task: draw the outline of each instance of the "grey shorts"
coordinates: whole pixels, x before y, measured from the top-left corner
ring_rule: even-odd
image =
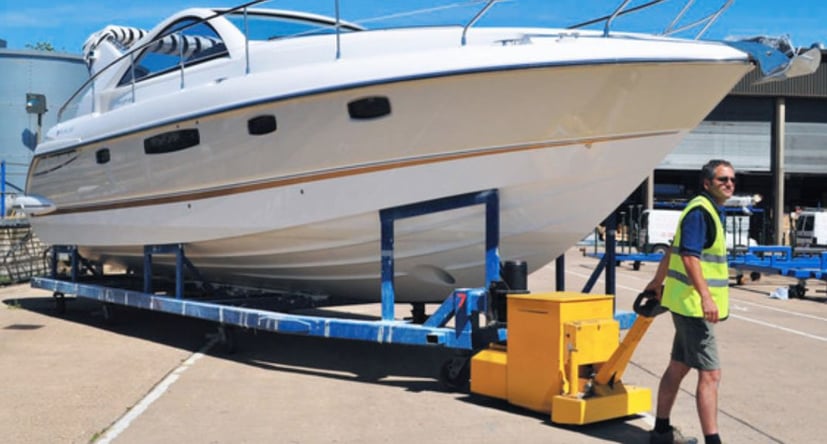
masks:
[[[671,356],[673,360],[680,362],[692,368],[703,370],[715,370],[720,369],[716,338],[714,332],[714,324],[701,318],[692,318],[672,313],[673,322],[675,327],[675,334]]]

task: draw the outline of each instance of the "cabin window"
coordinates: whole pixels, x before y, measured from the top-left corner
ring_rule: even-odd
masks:
[[[184,129],[164,133],[153,136],[144,140],[144,149],[146,154],[163,154],[178,151],[195,146],[201,143],[198,129]]]
[[[97,150],[95,154],[96,156],[96,162],[99,164],[104,164],[109,162],[111,158],[110,154],[110,150],[107,148],[102,148],[98,150]]]
[[[263,115],[248,120],[248,132],[252,135],[264,135],[276,131],[277,127],[276,117],[272,115]]]
[[[377,96],[371,96],[349,102],[347,106],[349,115],[353,119],[357,119],[361,120],[378,118],[387,115],[391,114],[391,108],[389,100],[387,97]]]
[[[178,21],[162,33],[163,37],[151,43],[137,55],[134,66],[128,69],[121,80],[120,85],[129,84],[133,78],[137,81],[167,72],[178,69],[182,66],[188,66],[215,58],[228,56],[226,46],[214,29],[206,23],[197,23],[199,19],[189,18]]]

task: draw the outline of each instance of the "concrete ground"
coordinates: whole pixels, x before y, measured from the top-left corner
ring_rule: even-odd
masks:
[[[229,355],[211,339],[215,327],[207,322],[150,312],[124,309],[117,311],[113,323],[105,322],[98,304],[85,300],[70,301],[67,314],[57,315],[49,293],[19,285],[0,289],[0,441],[10,443],[162,442],[225,443],[409,443],[503,442],[618,443],[645,442],[653,421],[651,413],[582,427],[564,427],[550,423],[548,416],[512,407],[503,401],[447,390],[436,379],[440,365],[451,353],[444,350],[248,332],[238,335],[238,352]],[[727,443],[821,443],[823,410],[821,404],[827,397],[827,307],[823,282],[811,280],[807,300],[778,300],[767,297],[774,288],[793,283],[788,279],[766,276],[760,281],[731,289],[732,317],[718,327],[723,365],[719,420],[722,436]],[[625,383],[655,388],[668,359],[673,327],[667,315],[656,319],[637,350],[624,378]],[[654,272],[655,264],[644,264],[639,272],[624,264],[617,272],[617,308],[626,310]],[[694,397],[695,376],[691,373],[684,383],[671,419],[689,435],[700,436]],[[567,256],[566,287],[579,291],[598,262],[572,249]],[[530,276],[529,285],[534,293],[554,289],[554,267],[547,267]],[[356,308],[379,314],[378,304]],[[594,289],[603,289],[602,279]]]

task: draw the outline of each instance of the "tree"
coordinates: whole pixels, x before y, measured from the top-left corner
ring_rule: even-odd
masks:
[[[33,45],[31,44],[27,44],[24,46],[28,49],[31,49],[37,51],[55,52],[56,51],[54,47],[51,43],[47,42],[38,42]]]

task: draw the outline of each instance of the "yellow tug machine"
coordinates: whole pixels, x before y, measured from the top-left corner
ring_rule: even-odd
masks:
[[[549,413],[553,423],[580,425],[647,412],[651,409],[651,389],[625,385],[621,379],[635,349],[656,316],[665,311],[651,292],[640,293],[633,305],[638,316],[621,343],[619,324],[614,318],[613,297],[569,292],[556,292],[543,294],[509,294],[507,301],[508,344],[492,344],[471,359],[471,392],[506,400],[512,404],[540,412]]]

